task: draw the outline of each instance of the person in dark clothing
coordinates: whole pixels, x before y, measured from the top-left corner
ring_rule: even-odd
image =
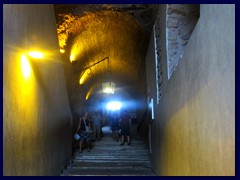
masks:
[[[130,144],[130,128],[131,118],[128,114],[126,110],[120,115],[120,119],[121,135],[121,144],[119,145],[124,145],[125,141],[124,142],[125,135],[127,138],[127,142],[129,146]]]
[[[78,133],[80,135],[79,152],[82,153],[82,146],[83,142],[87,142],[87,146],[88,152],[90,151],[92,135],[90,126],[91,128],[90,123],[90,119],[88,117],[88,112],[85,112],[83,116],[79,120],[79,122],[76,133]]]
[[[111,127],[112,133],[113,141],[117,141],[118,143],[118,137],[119,139],[118,132],[120,128],[119,125],[119,118],[117,114],[116,113],[114,114],[113,115],[111,119]]]

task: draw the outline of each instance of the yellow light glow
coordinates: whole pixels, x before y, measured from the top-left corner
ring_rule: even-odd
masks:
[[[16,53],[15,60],[13,64],[9,64],[11,69],[11,70],[7,72],[6,76],[13,76],[15,81],[10,81],[8,85],[11,89],[13,88],[17,90],[17,93],[11,93],[11,97],[7,99],[6,103],[12,105],[14,102],[14,108],[16,113],[10,113],[13,114],[10,118],[17,119],[22,123],[18,123],[18,128],[24,129],[23,139],[28,139],[32,137],[33,132],[36,132],[39,118],[36,114],[36,109],[41,108],[41,104],[39,94],[39,83],[34,75],[33,71],[33,67],[31,63],[31,60],[26,52],[22,51],[23,52]],[[20,115],[19,117],[19,113],[23,113]]]
[[[81,76],[79,82],[80,85],[84,84],[87,80],[89,76],[89,75],[91,72],[90,68],[89,70],[88,68]]]
[[[75,60],[75,55],[73,54],[70,55],[70,60],[71,62]]]
[[[91,93],[93,88],[91,88],[88,92],[85,99],[88,100],[89,97]]]
[[[80,78],[79,83],[80,85],[83,84],[83,78]]]
[[[29,52],[28,55],[33,58],[38,59],[43,59],[44,55],[43,57],[43,53],[36,51],[31,51],[33,52]]]
[[[22,55],[21,58],[21,65],[22,73],[25,79],[29,78],[31,73],[31,67],[29,63],[27,58],[25,57],[27,56]]]
[[[60,49],[60,53],[65,53],[65,50],[64,49]]]
[[[84,73],[80,79],[79,84],[80,82],[80,85],[84,84],[86,81],[88,75],[86,74],[88,73]]]

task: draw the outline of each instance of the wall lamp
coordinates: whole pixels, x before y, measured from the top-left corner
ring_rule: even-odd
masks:
[[[29,62],[29,58],[32,59],[32,58],[35,59],[43,59],[44,55],[43,57],[43,53],[36,51],[32,51],[25,54],[22,54],[21,59],[21,67],[22,73],[25,79],[28,79],[30,77],[31,73],[32,69],[31,71],[31,66]]]
[[[102,83],[102,89],[103,93],[108,94],[114,94],[115,90],[115,83],[114,83],[110,81],[108,82]]]
[[[28,52],[28,56],[35,59],[43,59],[44,56],[43,53],[36,51],[30,51],[32,52]]]

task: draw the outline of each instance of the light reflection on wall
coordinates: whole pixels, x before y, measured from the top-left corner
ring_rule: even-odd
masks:
[[[70,56],[70,60],[72,63],[75,59],[75,56],[72,52]]]
[[[84,72],[80,77],[79,83],[80,85],[84,84],[87,80],[89,75],[90,75],[91,71],[92,70],[88,69],[85,71]]]
[[[86,95],[86,98],[84,99],[88,100],[91,94],[92,96],[94,92],[96,93],[97,88],[101,87],[101,84],[94,84],[89,90]]]
[[[22,74],[25,79],[28,79],[30,77],[31,73],[31,68],[28,60],[26,56],[24,55],[22,55],[21,58],[21,66]]]
[[[89,89],[91,90],[88,91],[85,99],[88,100],[90,95],[91,95],[93,88],[93,87]]]
[[[15,67],[12,67],[12,71],[14,68],[17,77],[15,82],[11,82],[11,84],[18,87],[17,93],[12,95],[14,96],[18,96],[15,98],[16,107],[15,112],[17,114],[21,114],[21,120],[24,120],[24,122],[19,122],[20,124],[24,123],[27,127],[33,130],[37,129],[35,121],[36,119],[35,117],[38,104],[37,95],[37,84],[33,71],[30,61],[27,57],[26,55],[20,55],[17,62]],[[32,137],[34,131],[26,131],[24,135],[28,136],[31,134]]]
[[[77,55],[78,57],[78,51],[80,51],[76,48],[71,48],[70,55],[70,61],[71,63],[76,60]]]

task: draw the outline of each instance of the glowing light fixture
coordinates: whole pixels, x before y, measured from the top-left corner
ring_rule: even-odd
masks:
[[[121,102],[115,101],[111,101],[113,102],[109,102],[106,106],[107,109],[110,110],[120,110],[122,106]]]
[[[36,51],[31,51],[33,52],[29,52],[28,55],[32,58],[39,59],[43,59],[44,55],[43,57],[43,53]]]
[[[64,49],[60,49],[60,53],[65,53],[65,50]]]
[[[73,54],[70,55],[70,60],[71,62],[75,60],[75,55]]]
[[[154,119],[154,106],[153,99],[152,97],[149,103],[149,107],[151,110],[151,117],[153,121]]]
[[[25,79],[29,78],[31,73],[31,67],[26,56],[24,55],[22,55],[21,58],[21,67],[23,75]]]
[[[79,84],[82,85],[84,80],[83,80],[82,76],[79,81]]]
[[[106,83],[102,83],[102,89],[103,93],[110,94],[114,94],[115,90],[115,83],[111,82],[104,82]]]

